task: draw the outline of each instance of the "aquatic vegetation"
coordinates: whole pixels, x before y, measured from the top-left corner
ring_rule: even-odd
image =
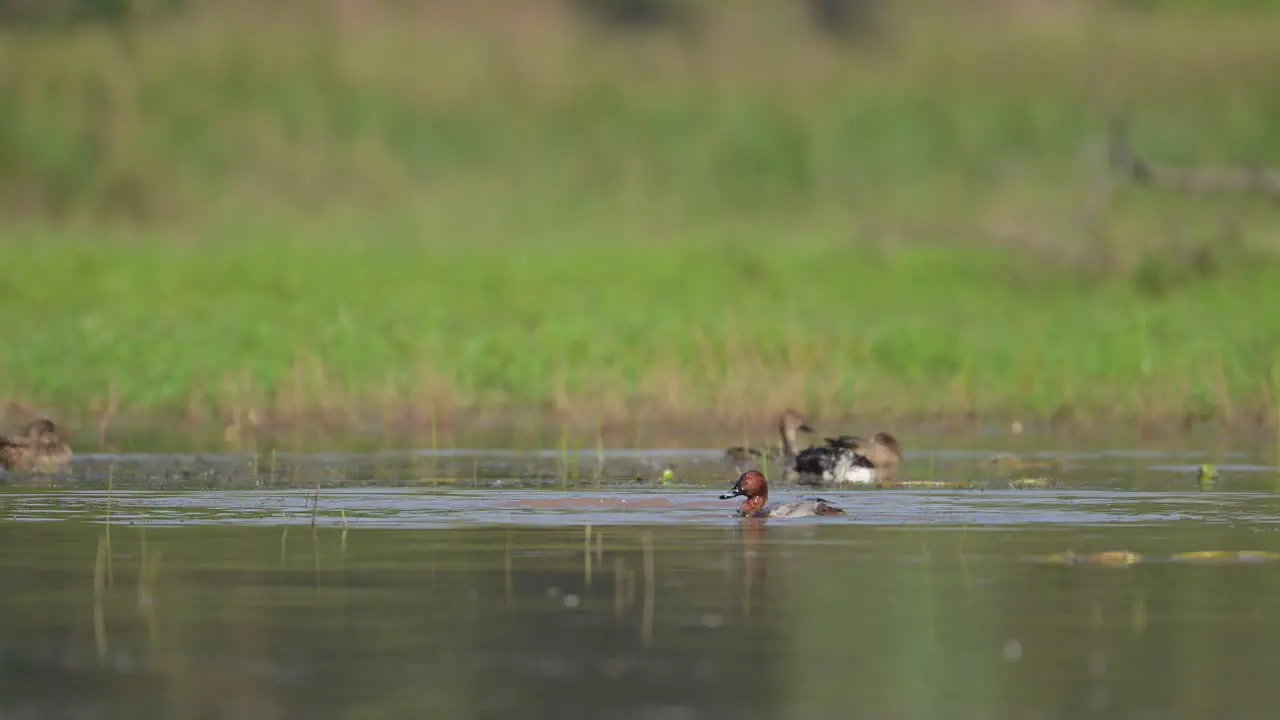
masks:
[[[1197,479],[1202,490],[1211,490],[1215,488],[1219,476],[1215,464],[1204,464],[1199,467],[1197,471]]]

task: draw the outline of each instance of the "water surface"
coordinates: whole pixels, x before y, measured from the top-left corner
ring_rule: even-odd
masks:
[[[577,467],[561,453],[402,453],[306,456],[83,456],[69,479],[4,478],[0,511],[0,717],[499,717],[1272,718],[1280,691],[1269,678],[1280,641],[1280,497],[1272,494],[1277,471],[1257,457],[1227,457],[1218,483],[1206,489],[1195,477],[1200,456],[1100,451],[1074,454],[1046,489],[1018,490],[978,469],[979,453],[934,454],[913,476],[976,483],[978,489],[820,491],[852,512],[843,518],[740,522],[717,496],[733,477],[713,453],[625,453],[577,456]],[[810,492],[778,484],[777,500]],[[1249,555],[1193,555],[1199,551],[1251,551]],[[657,475],[672,466],[677,476],[664,487]]]

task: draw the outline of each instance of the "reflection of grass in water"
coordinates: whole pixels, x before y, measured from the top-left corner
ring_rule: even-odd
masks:
[[[340,559],[345,560],[348,532],[348,524],[345,509],[340,509],[341,521],[340,548]]]
[[[288,534],[289,531],[288,518],[283,508],[280,513],[282,525],[280,540],[279,569],[283,570],[286,565]]]
[[[1273,209],[1243,198],[1190,202],[1166,192],[1121,190],[1093,222],[1079,219],[1098,175],[1080,151],[1100,139],[1102,111],[1123,96],[1141,146],[1167,161],[1280,162],[1274,132],[1275,14],[1215,14],[1211,24],[1174,13],[1067,15],[1047,30],[994,14],[975,35],[961,18],[905,17],[894,38],[894,62],[819,45],[760,2],[723,23],[711,17],[700,53],[670,54],[662,43],[596,43],[547,16],[548,32],[517,32],[481,12],[471,34],[449,23],[403,23],[372,8],[361,23],[302,22],[284,28],[206,9],[197,22],[134,27],[127,55],[99,29],[67,35],[5,35],[10,64],[27,70],[0,78],[2,95],[27,99],[0,107],[2,186],[15,211],[37,208],[87,219],[82,227],[36,223],[9,233],[25,264],[7,287],[13,302],[43,312],[14,318],[2,393],[75,410],[89,405],[115,382],[123,406],[226,413],[238,431],[271,411],[292,417],[377,402],[450,412],[471,405],[550,403],[567,413],[656,418],[709,409],[727,416],[772,412],[801,398],[816,413],[851,407],[942,415],[1000,408],[1047,416],[1066,409],[1095,413],[1265,409],[1266,343],[1246,309],[1276,305],[1276,264],[1252,253],[1276,234]],[[104,124],[85,120],[83,97],[109,96]],[[123,217],[158,223],[116,232],[104,221]],[[448,57],[498,40],[505,52]],[[1225,216],[1240,228],[1238,243],[1223,242]],[[633,67],[648,67],[648,83],[634,86]]]
[[[311,535],[311,549],[313,580],[313,587],[319,590],[321,577],[321,557],[319,537],[315,531],[313,523],[313,529]]]
[[[961,577],[967,593],[971,595],[974,588],[967,557],[964,551],[964,543],[968,533],[969,522],[962,525],[959,535],[957,554],[961,572]]]
[[[624,598],[624,587],[625,583],[624,572],[625,568],[623,559],[619,556],[614,558],[613,567],[614,589],[614,616],[615,622],[620,622],[623,617],[625,607]]]
[[[584,526],[584,546],[583,550],[584,576],[584,584],[586,588],[590,588],[593,582],[592,563],[592,554],[593,550],[592,543],[592,525],[589,523]]]
[[[112,556],[109,521],[98,536],[94,565],[93,586],[93,619],[95,648],[99,661],[105,661],[109,648],[106,612],[109,591],[115,586],[111,578]],[[136,611],[143,617],[147,627],[149,640],[154,648],[160,642],[159,628],[155,612],[155,590],[161,565],[162,553],[149,547],[145,527],[139,527],[139,543],[136,600]]]
[[[927,635],[930,646],[937,647],[937,621],[935,605],[933,569],[933,559],[928,543],[927,534],[921,539],[921,546],[924,587],[924,595]]]
[[[311,508],[310,527],[312,535],[314,536],[316,532],[316,526],[318,514],[318,508],[320,492],[320,488],[317,484],[315,487],[313,496],[311,500]]]
[[[505,541],[503,558],[504,578],[504,596],[506,604],[509,608],[512,605],[514,597],[514,584],[512,574],[512,541],[513,531],[507,527],[505,535]]]
[[[653,629],[656,594],[656,567],[651,533],[646,531],[641,534],[644,581],[644,604],[642,610],[642,617],[641,640],[642,647],[651,647],[653,640]]]
[[[148,629],[148,636],[153,647],[159,643],[159,627],[155,612],[155,589],[161,562],[162,554],[159,550],[151,551],[147,542],[145,528],[139,528],[140,543],[138,581],[137,594],[137,611],[144,616]]]
[[[111,533],[115,468],[115,463],[111,463],[108,470],[107,487],[106,520],[104,534],[106,543],[107,563],[107,579],[109,587],[114,587],[114,577],[113,558],[111,548]]]
[[[1145,633],[1148,624],[1147,605],[1146,601],[1144,597],[1139,597],[1134,598],[1130,614],[1130,623],[1131,629],[1134,635],[1141,635]]]
[[[94,590],[93,615],[96,651],[100,661],[105,660],[108,648],[108,644],[105,617],[105,596],[106,592],[105,573],[108,552],[105,537],[100,535],[95,558],[93,586]]]

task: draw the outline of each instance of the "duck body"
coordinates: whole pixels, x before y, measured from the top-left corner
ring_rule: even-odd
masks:
[[[22,435],[14,436],[0,436],[0,465],[6,469],[21,472],[52,473],[64,470],[71,462],[72,454],[70,446],[58,436],[56,426],[47,419],[32,421],[25,427]]]
[[[870,484],[876,482],[878,475],[875,467],[869,458],[850,447],[827,445],[810,447],[797,455],[794,466],[795,471],[803,478],[814,479],[829,483],[843,483]]]
[[[830,515],[842,515],[846,514],[844,510],[821,498],[807,498],[787,503],[782,503],[771,507],[767,507],[762,511],[764,517],[784,518],[805,517],[812,517]]]
[[[756,518],[783,518],[810,517],[847,514],[844,510],[822,498],[808,498],[772,506],[767,505],[768,490],[767,481],[762,473],[753,470],[743,473],[730,491],[720,496],[722,500],[737,497],[747,498],[738,508],[737,515],[741,517]]]
[[[794,468],[803,480],[811,482],[870,484],[892,479],[897,473],[901,455],[900,444],[891,434],[878,432],[868,440],[857,436],[844,435],[834,438],[825,438],[825,444],[808,448],[796,456]]]

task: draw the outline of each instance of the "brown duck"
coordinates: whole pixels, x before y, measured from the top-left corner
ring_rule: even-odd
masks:
[[[58,435],[56,427],[52,421],[41,418],[30,423],[24,429],[22,435],[12,436],[0,436],[0,465],[7,469],[22,472],[51,473],[65,469],[70,462],[72,455],[71,447]]]

